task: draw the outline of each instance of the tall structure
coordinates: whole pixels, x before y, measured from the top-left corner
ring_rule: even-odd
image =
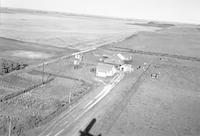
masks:
[[[83,59],[83,55],[80,53],[76,54],[75,55],[74,64],[74,68],[77,69],[82,61]]]

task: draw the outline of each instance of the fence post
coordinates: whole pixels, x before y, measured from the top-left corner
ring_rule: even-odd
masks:
[[[43,61],[43,65],[42,69],[43,67],[42,72],[42,84],[44,84],[44,59]]]

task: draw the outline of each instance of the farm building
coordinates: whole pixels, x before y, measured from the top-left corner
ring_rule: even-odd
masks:
[[[103,61],[105,62],[103,63],[111,64],[116,66],[120,66],[124,63],[118,56],[114,55],[112,56],[111,56]]]
[[[114,65],[106,64],[102,63],[98,63],[97,67],[96,68],[96,76],[101,77],[113,76],[117,71]]]
[[[78,68],[78,67],[82,61],[83,59],[83,55],[79,53],[76,53],[75,55],[74,64],[74,68]]]
[[[75,54],[75,59],[79,60],[83,60],[83,55],[79,53],[80,54]]]
[[[132,60],[132,56],[127,54],[118,53],[117,56],[123,61],[128,61]]]
[[[133,65],[127,64],[123,64],[125,65],[120,66],[120,70],[126,72],[133,72],[134,70],[132,66]]]

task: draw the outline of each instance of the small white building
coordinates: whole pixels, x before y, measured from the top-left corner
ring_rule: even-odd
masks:
[[[82,61],[83,60],[83,56],[80,52],[79,54],[75,54],[75,59]]]
[[[132,66],[133,65],[127,64],[123,64],[125,65],[120,66],[120,70],[126,72],[133,72],[134,70]]]
[[[82,61],[83,59],[83,55],[80,53],[75,53],[74,56],[75,54],[75,58],[73,64],[74,62],[74,68],[78,68],[78,67]]]
[[[104,77],[113,76],[117,71],[114,65],[106,64],[102,63],[98,63],[98,64],[96,68],[96,76],[100,77]]]

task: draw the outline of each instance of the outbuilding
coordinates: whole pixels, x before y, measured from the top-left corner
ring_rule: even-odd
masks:
[[[132,60],[132,56],[127,54],[118,53],[117,56],[123,61],[128,61]]]
[[[127,64],[123,64],[125,65],[120,66],[120,70],[126,72],[133,72],[134,70],[132,66],[133,65]]]
[[[125,63],[118,57],[119,56],[114,55],[112,56],[111,56],[103,61],[105,62],[103,63],[111,64],[116,66],[120,66]]]

